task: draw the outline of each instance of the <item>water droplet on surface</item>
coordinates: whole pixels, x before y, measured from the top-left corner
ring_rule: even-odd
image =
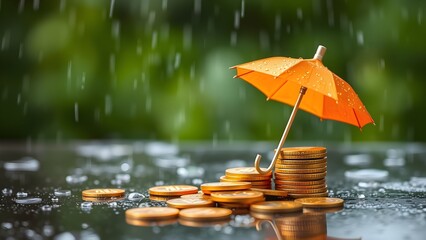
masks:
[[[45,212],[50,212],[52,210],[52,206],[50,205],[43,205],[41,208],[42,211]]]
[[[33,172],[38,170],[40,166],[39,161],[31,157],[25,157],[15,161],[9,161],[4,163],[4,167],[6,171],[31,171]]]
[[[372,162],[372,158],[371,155],[365,154],[355,154],[351,155],[347,155],[344,157],[344,161],[347,165],[354,166],[364,166],[368,165]]]
[[[130,193],[128,196],[128,200],[133,201],[138,201],[143,199],[146,197],[142,194],[137,192],[132,192],[134,193]]]
[[[3,222],[1,225],[2,229],[9,230],[11,230],[13,228],[13,224],[9,222]]]
[[[80,208],[84,210],[85,209],[91,209],[93,205],[93,203],[91,202],[83,202],[80,204]]]
[[[17,192],[16,195],[17,198],[24,198],[28,196],[28,193],[26,192]]]
[[[55,196],[60,197],[67,196],[71,196],[71,191],[69,190],[55,190],[54,193]],[[52,200],[53,202],[53,197]]]
[[[11,196],[13,194],[13,190],[8,188],[3,188],[2,190],[2,194],[5,196]]]
[[[372,181],[383,180],[387,178],[389,174],[389,172],[385,170],[373,169],[363,169],[361,170],[350,170],[345,172],[345,177],[350,179],[357,180]]]
[[[118,207],[118,203],[116,202],[109,202],[108,205],[109,208],[117,208]]]
[[[69,184],[80,184],[85,182],[86,180],[87,182],[88,177],[86,175],[82,175],[77,174],[73,175],[70,175],[66,177],[66,182]]]
[[[15,199],[15,202],[19,204],[37,204],[42,202],[42,199],[40,198],[18,198],[20,199]]]

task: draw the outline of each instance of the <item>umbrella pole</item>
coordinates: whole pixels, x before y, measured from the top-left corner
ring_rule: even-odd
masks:
[[[260,162],[261,158],[262,158],[260,154],[257,154],[255,161],[255,167],[257,171],[261,174],[266,174],[272,171],[277,159],[280,152],[280,150],[283,146],[286,139],[295,117],[302,99],[307,89],[306,87],[302,86],[299,93],[297,100],[294,106],[291,114],[284,131],[280,141],[275,151],[273,159],[268,168],[264,172],[260,167]]]

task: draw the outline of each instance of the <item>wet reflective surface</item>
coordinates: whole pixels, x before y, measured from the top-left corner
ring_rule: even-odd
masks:
[[[357,144],[321,144],[328,148],[327,181],[330,196],[345,199],[345,208],[325,211],[307,210],[300,214],[266,215],[250,215],[245,212],[232,216],[231,221],[205,225],[174,221],[147,224],[143,222],[126,222],[124,210],[140,206],[163,206],[165,202],[151,201],[146,191],[150,186],[168,184],[189,184],[198,185],[205,182],[217,181],[229,167],[251,166],[256,153],[272,156],[273,143],[191,143],[175,144],[155,142],[83,142],[67,144],[0,144],[0,151],[0,201],[0,239],[170,239],[384,239],[423,239],[426,233],[426,147],[420,144],[391,144],[379,143]],[[86,188],[125,188],[126,197],[104,201],[94,201],[90,199],[82,199],[81,192]],[[310,143],[291,143],[292,146],[318,145]]]

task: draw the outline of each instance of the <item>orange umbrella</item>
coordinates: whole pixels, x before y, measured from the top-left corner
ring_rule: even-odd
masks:
[[[354,125],[360,128],[369,123],[375,123],[358,96],[349,84],[332,72],[322,64],[322,58],[325,54],[326,48],[320,45],[313,59],[299,59],[284,57],[273,57],[254,61],[234,66],[237,71],[237,75],[233,78],[240,78],[248,82],[260,90],[267,96],[267,100],[271,99],[294,106],[288,122],[278,146],[277,150],[282,148],[298,109],[300,108],[317,116],[322,119],[327,119],[339,121]],[[256,158],[255,165],[258,172],[265,174],[271,171],[280,152],[276,150],[273,159],[270,165],[266,171],[260,169],[260,162],[261,156],[258,154]]]

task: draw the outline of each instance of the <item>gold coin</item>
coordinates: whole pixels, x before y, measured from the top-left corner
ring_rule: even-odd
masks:
[[[327,188],[326,187],[322,188],[314,189],[289,189],[280,187],[276,187],[276,189],[286,191],[290,194],[305,194],[318,193],[322,193],[327,192]]]
[[[335,207],[339,207],[343,206],[344,202],[344,200],[339,198],[318,197],[314,198],[301,198],[294,201],[301,203],[304,207],[322,208]]]
[[[268,172],[267,174],[263,175],[258,172],[257,172],[256,168],[252,167],[237,167],[239,168],[234,168],[226,169],[225,174],[227,176],[233,176],[237,177],[242,176],[248,177],[261,176],[265,177],[273,175],[272,174],[272,172]],[[260,168],[265,171],[266,171],[266,168]]]
[[[220,220],[229,219],[232,212],[231,210],[223,208],[207,207],[198,207],[196,208],[190,208],[184,209],[179,212],[179,217],[186,220],[198,220],[203,221],[216,220]]]
[[[327,148],[314,146],[314,147],[309,146],[306,146],[302,147],[293,147],[281,148],[280,150],[280,154],[286,156],[296,156],[313,154],[326,153],[326,149]]]
[[[327,157],[323,157],[325,158],[311,159],[297,159],[299,160],[293,159],[278,159],[276,163],[276,164],[281,165],[295,165],[320,164],[326,164],[327,162]]]
[[[325,193],[317,193],[307,194],[303,194],[289,193],[288,195],[293,198],[311,198],[322,197],[326,197],[328,196],[328,192],[323,192]]]
[[[82,192],[82,196],[85,197],[92,197],[96,198],[109,197],[119,197],[124,196],[125,192],[125,190],[123,189],[105,188],[103,189],[93,189],[83,190]]]
[[[219,226],[226,225],[228,222],[229,224],[230,219],[220,220],[204,221],[192,220],[188,220],[179,218],[178,221],[181,225],[189,227],[206,227]]]
[[[263,202],[255,203],[250,206],[250,210],[252,211],[259,212],[278,213],[287,212],[297,212],[302,211],[303,207],[302,208],[302,204],[292,201],[265,201],[267,202]]]
[[[177,198],[169,200],[167,202],[168,207],[171,207],[179,209],[191,208],[198,207],[211,207],[215,206],[215,203],[213,201],[204,199],[196,198]]]
[[[344,207],[342,206],[338,207],[322,208],[304,208],[303,211],[305,213],[318,213],[318,214],[333,213],[338,212],[344,209]]]
[[[310,185],[298,185],[280,184],[276,184],[275,187],[277,188],[288,189],[292,190],[291,189],[295,190],[293,189],[315,189],[326,188],[327,186],[326,184]]]
[[[249,182],[253,184],[268,182],[271,180],[271,176],[265,177],[261,177],[260,179],[256,179],[254,176],[254,179],[250,177],[246,177],[244,181],[244,179],[245,178],[236,177],[230,176],[232,177],[226,176],[221,176],[220,178],[220,182]]]
[[[166,201],[180,197],[178,196],[160,196],[150,195],[149,198],[152,201]]]
[[[193,198],[206,199],[210,199],[210,196],[205,194],[201,192],[202,193],[190,194],[182,195],[181,198]]]
[[[314,180],[310,181],[303,181],[285,180],[276,179],[274,180],[275,184],[283,185],[296,186],[307,186],[314,185],[325,184],[325,179]]]
[[[129,218],[126,217],[126,223],[130,225],[137,226],[149,227],[150,226],[164,226],[173,224],[177,222],[177,220],[176,218],[163,220],[141,220]]]
[[[279,168],[282,169],[305,169],[310,168],[308,169],[315,168],[324,168],[328,165],[327,164],[325,161],[324,163],[310,164],[279,164],[275,164],[275,169]]]
[[[250,188],[252,184],[249,182],[213,182],[211,183],[207,183],[201,184],[200,189],[204,192],[221,191],[240,190],[245,190]]]
[[[175,218],[179,215],[179,210],[175,208],[165,207],[147,207],[145,208],[134,208],[126,210],[125,213],[126,218],[136,219],[141,220],[162,220],[166,219]]]
[[[275,168],[275,172],[280,173],[297,174],[314,173],[319,173],[326,172],[327,168],[325,167],[323,168],[314,168],[296,169],[287,169]]]
[[[234,202],[250,204],[256,202],[263,201],[264,197],[263,193],[262,192],[252,191],[227,191],[225,192],[213,192],[211,195],[211,199],[216,202]]]
[[[319,173],[301,174],[295,174],[279,173],[275,173],[275,178],[281,180],[320,180],[326,177],[326,172],[321,172],[323,173]]]
[[[243,208],[247,209],[250,208],[250,204],[234,203],[218,203],[218,206],[221,207],[230,209],[239,208]]]
[[[167,186],[157,186],[149,188],[149,193],[150,195],[163,196],[179,196],[187,194],[194,194],[198,192],[198,188],[194,186],[188,185],[169,185]]]
[[[266,196],[284,197],[285,197],[289,194],[288,193],[287,191],[278,190],[266,189],[252,188],[249,190],[261,192]]]
[[[89,201],[95,203],[106,203],[114,201],[120,201],[126,199],[123,197],[116,197],[104,198],[88,197],[84,197],[83,195],[82,200],[87,201]]]

